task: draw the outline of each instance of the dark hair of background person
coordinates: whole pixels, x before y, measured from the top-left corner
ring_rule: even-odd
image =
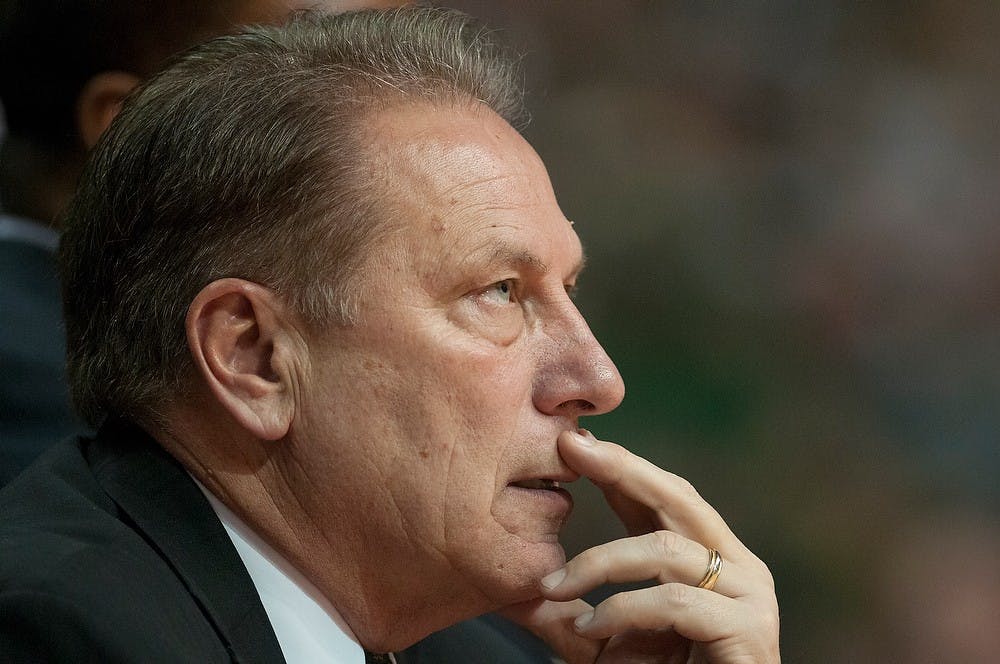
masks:
[[[190,365],[183,324],[188,304],[204,285],[227,276],[252,280],[278,291],[306,320],[324,324],[350,322],[358,296],[356,273],[365,257],[359,249],[391,218],[390,184],[381,182],[378,166],[365,160],[364,118],[395,103],[483,104],[514,124],[522,112],[521,84],[513,61],[485,30],[464,14],[450,10],[412,7],[395,10],[411,17],[409,21],[386,20],[387,12],[300,16],[281,31],[259,26],[237,36],[219,38],[191,51],[167,71],[153,77],[125,107],[92,156],[68,212],[60,251],[71,389],[77,410],[93,425],[109,414],[156,421],[155,406],[179,387]]]
[[[150,75],[172,54],[217,34],[232,31],[241,19],[242,5],[254,4],[237,0],[179,0],[158,3],[149,0],[0,0],[0,97],[6,114],[7,136],[0,150],[0,197],[7,212],[51,223],[53,189],[70,192],[87,150],[77,123],[78,99],[89,80],[100,72],[124,72],[141,78]]]

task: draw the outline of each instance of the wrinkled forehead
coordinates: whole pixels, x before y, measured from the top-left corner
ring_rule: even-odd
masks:
[[[560,280],[579,271],[583,252],[575,232],[560,210],[543,163],[523,137],[499,116],[482,106],[441,106],[429,103],[388,110],[370,125],[374,173],[378,173],[392,221],[393,239],[382,248],[411,268],[445,280],[447,272],[491,272],[506,257],[528,257],[505,262],[522,266],[531,265],[533,274],[558,273]]]
[[[558,208],[548,175],[540,158],[520,134],[494,112],[480,104],[455,102],[410,104],[381,111],[368,126],[374,172],[381,173],[386,192],[396,203],[412,212],[416,209],[427,211],[438,223],[446,223],[448,216],[461,215],[465,218],[507,211],[553,216],[565,221]]]

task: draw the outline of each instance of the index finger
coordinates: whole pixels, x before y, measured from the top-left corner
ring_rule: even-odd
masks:
[[[623,510],[623,504],[631,501],[644,507],[652,513],[660,528],[671,530],[710,547],[716,548],[731,557],[737,553],[749,553],[715,509],[710,506],[686,480],[657,466],[614,443],[597,440],[591,434],[565,431],[558,438],[559,452],[564,461],[572,470],[589,479],[603,491],[612,507],[617,511]]]

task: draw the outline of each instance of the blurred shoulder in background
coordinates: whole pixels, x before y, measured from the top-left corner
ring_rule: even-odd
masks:
[[[244,24],[283,22],[292,11],[303,9],[335,11],[402,4],[384,0],[239,0],[154,2],[147,0],[0,0],[0,102],[4,110],[6,129],[0,136],[0,343],[0,486],[13,477],[46,447],[83,427],[73,413],[66,386],[61,301],[54,257],[59,235],[59,216],[74,189],[87,154],[115,116],[125,98],[141,80],[158,70],[172,55],[212,37],[237,31]]]

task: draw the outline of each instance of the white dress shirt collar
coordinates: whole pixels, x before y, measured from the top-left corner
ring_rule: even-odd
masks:
[[[287,664],[365,664],[364,652],[350,628],[329,601],[300,573],[199,482],[195,480],[218,516],[244,564],[256,588],[285,658]]]

